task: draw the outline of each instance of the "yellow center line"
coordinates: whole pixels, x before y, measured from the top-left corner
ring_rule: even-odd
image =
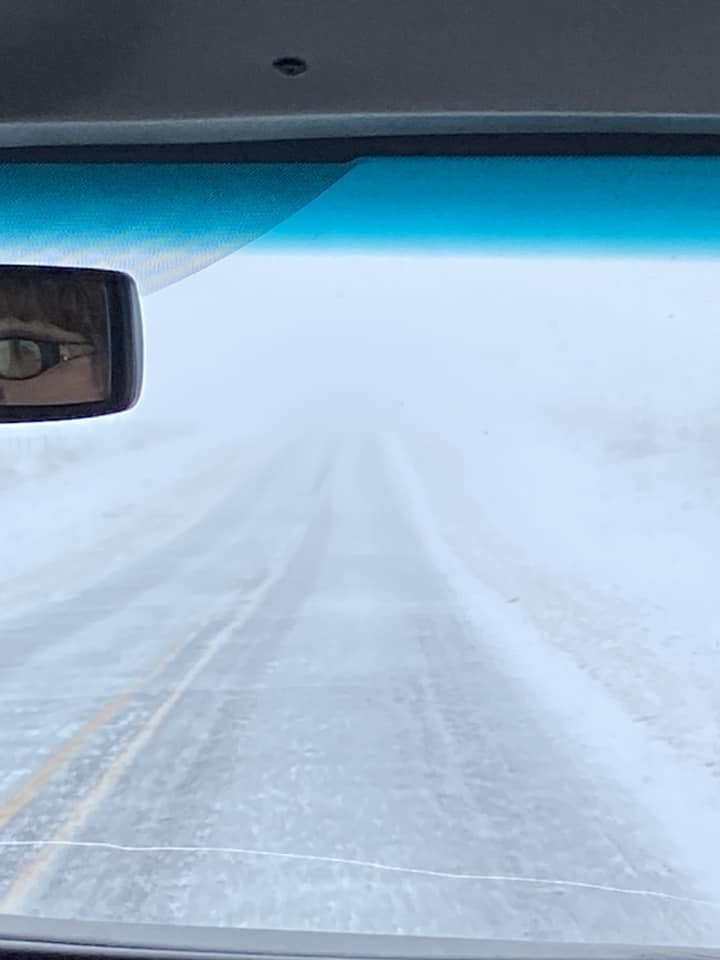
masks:
[[[0,805],[0,830],[37,795],[40,790],[60,767],[96,732],[119,711],[133,694],[156,675],[180,650],[194,639],[194,634],[168,644],[161,652],[144,670],[133,679],[132,683],[109,700],[92,715],[70,738],[63,742],[25,782]]]
[[[111,795],[121,776],[126,772],[172,710],[200,673],[239,630],[243,628],[262,607],[271,591],[282,579],[303,537],[296,535],[289,544],[283,561],[274,572],[258,587],[240,615],[217,632],[194,660],[169,694],[124,747],[83,798],[79,800],[53,834],[50,844],[46,844],[20,870],[0,900],[0,913],[22,913],[24,903],[42,875],[49,869],[61,848],[52,844],[72,838],[104,799]],[[125,701],[132,691],[127,690],[114,699]],[[101,710],[86,726],[93,722],[102,723]],[[142,680],[138,680],[132,689],[136,689]],[[161,664],[156,662],[154,669],[158,669]],[[48,772],[39,785],[47,780]],[[90,735],[90,729],[83,739]],[[41,770],[49,764],[49,759]]]
[[[53,844],[72,837],[103,799],[111,794],[121,776],[126,771],[191,684],[196,677],[234,633],[232,625],[216,634],[200,656],[194,662],[182,679],[114,760],[85,797],[79,801],[52,837]],[[57,855],[58,847],[47,843],[20,871],[0,901],[0,912],[5,913],[22,912],[22,904],[40,875]]]

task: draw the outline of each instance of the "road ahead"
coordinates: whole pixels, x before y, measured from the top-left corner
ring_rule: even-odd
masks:
[[[660,828],[592,757],[583,756],[566,729],[495,662],[477,627],[470,624],[403,511],[379,444],[326,445],[309,455],[299,446],[282,449],[191,531],[64,603],[49,604],[3,623],[0,681],[0,907],[3,912],[98,919],[495,937],[709,944],[720,942],[720,912],[681,899],[704,896],[675,865]]]

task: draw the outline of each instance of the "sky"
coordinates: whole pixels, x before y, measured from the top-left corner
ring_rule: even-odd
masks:
[[[166,407],[168,402],[201,415],[220,403],[236,417],[260,423],[269,413],[290,419],[344,422],[344,418],[404,419],[413,409],[447,427],[516,410],[528,415],[535,411],[571,422],[575,417],[617,423],[627,416],[692,427],[695,415],[717,409],[716,367],[720,348],[720,328],[715,319],[716,267],[712,261],[473,257],[467,256],[254,254],[249,247],[146,299],[147,381],[144,406]]]

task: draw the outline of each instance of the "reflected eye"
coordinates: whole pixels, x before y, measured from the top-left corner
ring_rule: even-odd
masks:
[[[91,343],[65,343],[48,341],[24,337],[0,337],[0,379],[17,380],[30,379],[59,364],[78,358],[92,355],[95,351]]]

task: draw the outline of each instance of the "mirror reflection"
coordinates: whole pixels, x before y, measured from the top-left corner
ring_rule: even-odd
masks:
[[[104,283],[100,280],[68,271],[39,269],[35,270],[0,270],[0,405],[74,404],[103,401],[108,396],[108,309]]]

